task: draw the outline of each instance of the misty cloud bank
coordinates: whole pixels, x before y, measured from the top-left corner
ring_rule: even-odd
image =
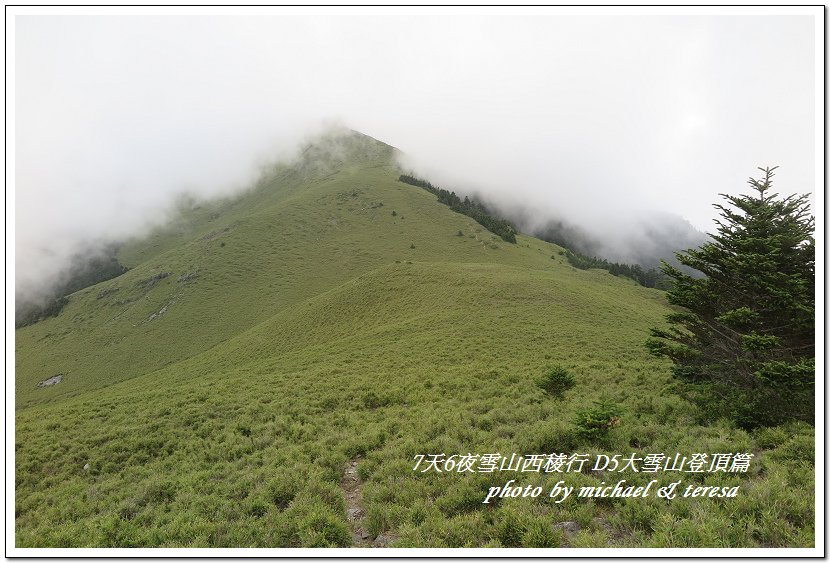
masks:
[[[332,122],[341,123],[402,149],[405,165],[444,187],[475,194],[520,218],[524,230],[543,229],[550,220],[564,220],[589,234],[598,252],[613,260],[632,261],[677,221],[661,217],[681,216],[699,230],[711,229],[718,192],[740,193],[756,166],[780,165],[776,188],[784,193],[815,191],[815,36],[812,16],[645,16],[469,16],[103,17],[16,16],[15,21],[15,293],[38,294],[61,279],[73,257],[98,251],[111,241],[140,235],[170,218],[176,198],[186,193],[202,198],[235,193],[254,182],[263,164],[293,155],[299,143],[320,133]]]

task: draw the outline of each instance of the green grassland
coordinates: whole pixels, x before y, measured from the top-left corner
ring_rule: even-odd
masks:
[[[805,547],[814,545],[814,432],[808,425],[793,425],[747,433],[723,423],[702,425],[694,408],[680,397],[666,362],[648,356],[642,342],[669,310],[662,293],[598,270],[580,271],[568,265],[557,246],[522,235],[513,246],[437,202],[434,195],[399,181],[394,149],[364,136],[318,142],[296,163],[273,168],[248,193],[228,200],[188,204],[177,221],[123,247],[119,257],[130,272],[74,294],[60,315],[16,331],[15,502],[17,547],[146,546],[276,547],[357,545],[341,485],[347,462],[356,459],[368,541],[382,535],[392,547]],[[684,475],[686,482],[741,486],[737,499],[571,499],[559,505],[546,496],[481,503],[488,489],[512,478],[549,488],[560,477],[580,486],[621,479],[646,484],[649,474],[599,474],[413,473],[415,454],[580,452],[596,453],[753,452],[755,457],[748,474]],[[575,432],[574,415],[600,398],[620,405],[620,425],[597,441]],[[565,367],[577,384],[558,398],[545,392],[537,382],[549,365]],[[65,376],[59,385],[38,388],[37,383],[59,372]],[[577,522],[579,532],[561,530],[560,522]]]

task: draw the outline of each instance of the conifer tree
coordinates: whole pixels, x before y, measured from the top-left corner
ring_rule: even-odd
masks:
[[[721,218],[710,241],[696,249],[677,254],[678,261],[705,274],[704,278],[694,278],[665,263],[660,269],[674,281],[667,300],[679,310],[667,316],[670,329],[653,329],[646,345],[653,354],[670,358],[674,362],[673,373],[687,384],[690,395],[698,401],[710,417],[727,416],[744,428],[777,424],[790,419],[813,421],[815,368],[814,331],[815,244],[814,239],[814,217],[809,213],[808,195],[782,197],[771,191],[774,168],[764,168],[764,178],[748,180],[755,192],[750,195],[732,196],[721,194],[729,206],[715,204]]]

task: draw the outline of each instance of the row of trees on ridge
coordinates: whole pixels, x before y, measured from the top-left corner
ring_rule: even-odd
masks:
[[[426,181],[410,175],[403,174],[398,178],[402,182],[423,188],[437,196],[439,201],[449,207],[454,211],[472,218],[489,231],[499,236],[505,241],[516,244],[516,230],[510,223],[503,219],[495,216],[481,203],[466,197],[462,200],[453,192],[437,187]]]

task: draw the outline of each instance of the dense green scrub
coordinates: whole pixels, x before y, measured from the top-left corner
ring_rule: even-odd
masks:
[[[808,425],[794,425],[746,433],[724,424],[700,426],[695,409],[678,395],[667,361],[650,357],[642,344],[650,327],[661,324],[668,309],[662,293],[597,270],[579,271],[566,263],[557,246],[519,235],[516,245],[506,244],[469,218],[453,212],[425,191],[399,182],[391,147],[358,136],[294,165],[274,169],[253,190],[236,199],[191,206],[178,223],[124,247],[119,259],[132,269],[120,277],[77,292],[59,315],[16,331],[16,546],[349,546],[354,543],[340,484],[347,461],[357,459],[366,527],[371,538],[384,534],[397,546],[605,547],[610,546],[711,547],[810,546],[814,544],[814,434]],[[558,505],[546,496],[482,503],[488,489],[516,476],[506,473],[423,473],[412,470],[416,454],[578,452],[594,453],[752,452],[755,456],[747,474],[685,475],[687,483],[740,486],[737,498],[570,499]],[[620,407],[620,423],[603,437],[588,439],[574,430],[574,415],[600,398]],[[561,478],[586,486],[621,479],[646,484],[652,475],[584,473],[567,475],[525,473],[516,479],[548,488]],[[552,364],[571,373],[576,384],[557,397],[540,388],[539,379]],[[66,376],[59,385],[38,388],[36,383],[60,372]],[[576,522],[579,532],[561,530],[560,522]]]

